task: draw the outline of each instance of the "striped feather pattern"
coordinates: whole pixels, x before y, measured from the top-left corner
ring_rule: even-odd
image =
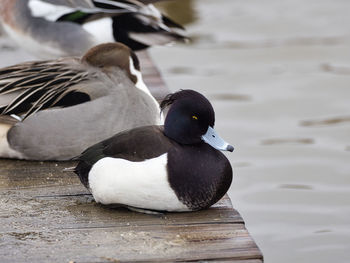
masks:
[[[86,1],[95,6],[91,8],[78,8],[82,6],[71,0],[64,0],[68,1],[65,5],[72,7],[72,11],[59,18],[58,21],[69,21],[81,24],[108,16],[118,16],[118,14],[129,13],[138,14],[137,20],[141,22],[146,26],[150,26],[153,30],[169,32],[177,36],[178,40],[187,39],[184,35],[184,28],[167,17],[162,15],[159,10],[154,7],[150,2],[158,2],[156,1],[122,0],[96,0],[90,1]],[[76,19],[71,15],[77,12],[81,15]],[[80,12],[87,13],[84,15]]]
[[[78,11],[78,10],[85,13],[91,14],[95,14],[100,13],[114,15],[125,13],[139,13],[145,15],[150,15],[154,14],[154,10],[146,5],[150,3],[146,0],[144,4],[142,1],[132,0],[33,0],[29,0],[33,2],[35,1],[38,2],[45,2],[54,5],[66,6],[66,7],[71,9],[71,12]]]
[[[22,115],[23,119],[36,112],[45,109],[56,106],[70,106],[72,105],[64,102],[64,98],[78,91],[69,88],[94,76],[85,71],[77,69],[73,69],[63,62],[57,61],[41,61],[39,62],[30,62],[4,68],[0,70],[0,96],[12,93],[17,93],[19,94],[6,105],[0,105],[0,115],[7,115],[11,114]],[[81,101],[75,99],[75,103],[78,104],[87,101],[86,97],[81,97]]]

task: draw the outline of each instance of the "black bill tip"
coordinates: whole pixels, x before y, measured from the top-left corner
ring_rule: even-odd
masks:
[[[228,151],[233,152],[234,148],[232,145],[228,145],[226,149]]]

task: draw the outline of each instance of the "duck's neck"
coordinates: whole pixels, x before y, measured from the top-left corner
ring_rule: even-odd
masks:
[[[164,116],[162,112],[160,112],[159,104],[153,96],[146,85],[143,80],[142,75],[140,71],[135,69],[132,58],[130,56],[129,66],[130,64],[130,73],[136,77],[136,81],[135,86],[137,88],[143,92],[150,96],[153,102],[159,110],[160,116],[160,123],[164,123]]]

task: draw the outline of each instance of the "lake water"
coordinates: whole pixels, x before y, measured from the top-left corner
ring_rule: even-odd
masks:
[[[194,89],[203,93],[211,100],[216,111],[216,128],[225,139],[235,146],[235,152],[226,154],[234,166],[234,182],[229,192],[234,206],[244,217],[248,229],[262,250],[266,262],[350,262],[350,30],[350,1],[338,0],[265,0],[210,0],[184,1],[163,4],[164,8],[182,23],[187,23],[186,27],[193,40],[191,44],[152,48],[151,53],[159,67],[168,86],[174,91],[180,89]]]
[[[235,152],[226,154],[234,167],[235,178],[229,193],[234,206],[244,217],[247,227],[263,252],[266,262],[280,263],[311,262],[350,262],[350,30],[350,1],[346,0],[214,0],[178,0],[161,5],[176,20],[185,24],[192,39],[190,44],[151,48],[151,53],[171,90],[194,89],[203,93],[210,99],[216,111],[216,128],[223,138],[235,146]],[[15,56],[12,47],[5,39],[0,39],[1,55],[0,66],[35,58],[24,52],[16,50]]]

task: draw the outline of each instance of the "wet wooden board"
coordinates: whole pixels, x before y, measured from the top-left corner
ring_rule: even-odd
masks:
[[[62,172],[62,168],[74,166],[75,162],[35,162],[0,159],[0,262],[189,262],[198,261],[256,263],[262,262],[262,254],[249,234],[239,213],[233,209],[230,201],[227,196],[210,209],[189,213],[168,213],[157,215],[149,215],[133,212],[123,208],[113,208],[96,204],[74,174]],[[159,101],[167,92],[158,72],[145,53],[140,54],[145,81]]]

